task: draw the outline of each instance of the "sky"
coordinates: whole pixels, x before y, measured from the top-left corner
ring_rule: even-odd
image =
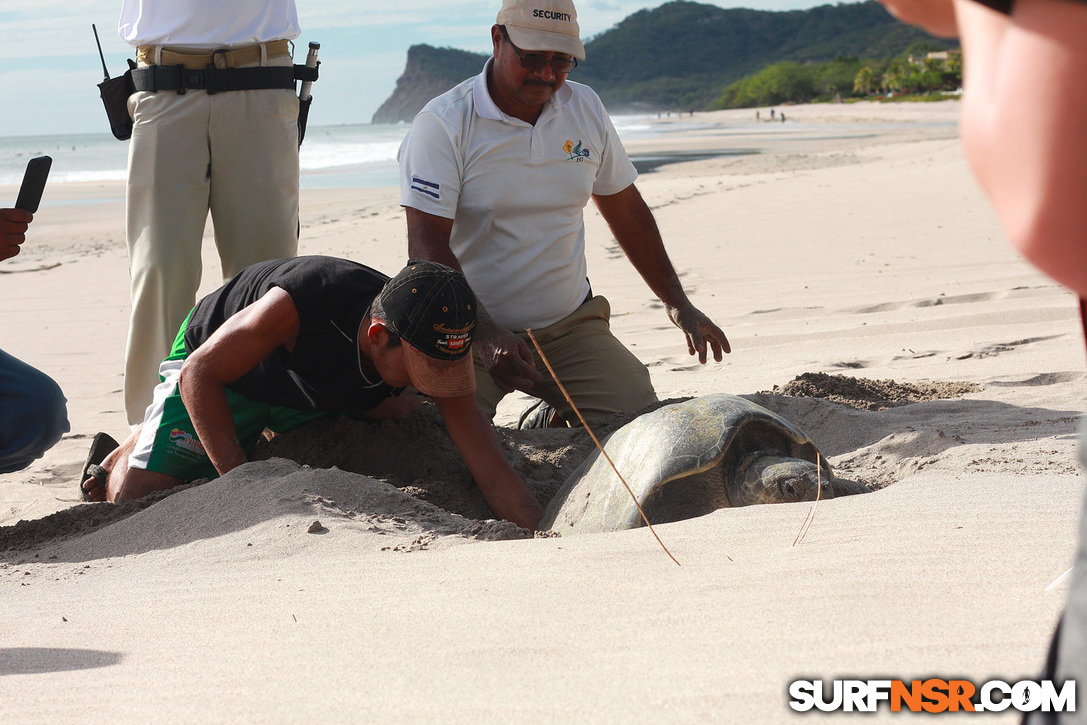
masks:
[[[366,123],[393,91],[405,65],[408,47],[419,43],[490,53],[489,32],[501,0],[331,0],[296,0],[302,33],[296,41],[295,63],[303,62],[309,41],[320,42],[321,77],[314,87],[310,126]],[[111,75],[121,74],[133,52],[115,33],[121,0],[0,0],[0,28],[6,41],[0,47],[0,136],[108,133],[108,123],[96,89],[103,76],[91,27],[96,24]],[[582,37],[587,41],[640,9],[658,7],[664,0],[590,0],[577,3]],[[708,4],[776,11],[802,9],[828,3],[824,0],[700,0]]]

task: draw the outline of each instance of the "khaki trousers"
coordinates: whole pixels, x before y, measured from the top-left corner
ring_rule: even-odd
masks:
[[[618,412],[637,410],[657,400],[647,368],[611,333],[609,325],[610,305],[604,296],[595,296],[583,304],[569,316],[546,328],[534,329],[533,333],[562,383],[585,418],[590,421]],[[550,404],[565,421],[577,425],[577,418],[526,334],[518,333],[532,351],[537,369],[544,378],[529,392]],[[498,404],[505,395],[486,371],[477,355],[475,359],[477,383],[476,400],[488,418],[493,418]]]
[[[216,244],[225,280],[255,262],[292,256],[297,252],[299,175],[297,121],[298,99],[291,90],[226,91],[209,96],[205,91],[136,92],[129,100],[129,112],[135,122],[129,151],[126,232],[130,267],[132,307],[125,361],[124,401],[129,424],[141,423],[158,381],[158,366],[168,354],[177,331],[194,304],[201,277],[201,243],[209,210],[212,218]],[[266,65],[291,65],[290,56],[268,59]]]

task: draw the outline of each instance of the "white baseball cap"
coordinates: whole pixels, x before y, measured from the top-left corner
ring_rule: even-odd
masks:
[[[522,50],[565,53],[581,60],[585,60],[585,50],[581,40],[576,10],[572,0],[504,0],[495,22],[505,27],[513,44]]]

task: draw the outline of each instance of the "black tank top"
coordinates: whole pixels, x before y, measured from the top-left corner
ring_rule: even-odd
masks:
[[[372,301],[388,280],[387,276],[364,265],[338,258],[318,256],[304,256],[258,263],[244,269],[225,285],[201,300],[194,309],[185,334],[185,347],[191,353],[231,316],[259,299],[273,287],[280,287],[290,296],[299,316],[299,332],[293,351],[280,347],[250,371],[226,387],[252,400],[303,411],[332,413],[370,410],[398,391],[378,378],[369,380],[360,368],[359,329]]]

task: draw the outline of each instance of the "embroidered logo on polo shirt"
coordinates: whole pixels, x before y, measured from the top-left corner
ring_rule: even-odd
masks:
[[[590,158],[590,150],[586,148],[582,149],[582,141],[575,142],[568,139],[563,146],[563,150],[569,155],[568,160],[580,162]]]
[[[426,194],[436,199],[440,199],[440,185],[434,182],[428,181],[413,175],[410,190],[417,191]]]

